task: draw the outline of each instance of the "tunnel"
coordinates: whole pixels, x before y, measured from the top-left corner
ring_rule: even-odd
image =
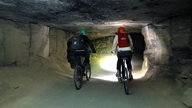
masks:
[[[100,68],[106,71],[108,71],[112,73],[113,74],[105,75],[96,76],[96,78],[98,78],[111,81],[117,81],[117,79],[114,75],[117,71],[116,67],[117,59],[117,55],[111,54],[111,50],[113,42],[113,36],[110,36],[108,37],[96,39],[92,42],[96,45],[97,55],[93,55],[91,58],[92,60],[92,64],[96,64],[96,67],[99,65]],[[147,66],[144,67],[144,66],[147,61],[144,61],[144,54],[145,46],[144,36],[140,33],[132,32],[130,34],[132,38],[134,50],[134,53],[132,61],[133,66],[133,70],[134,78],[137,79],[143,78],[145,74],[147,71]],[[96,60],[96,63],[95,62]],[[142,71],[144,72],[141,72]]]
[[[160,1],[156,0],[89,0],[11,0],[0,0],[0,108],[24,108],[28,107],[35,108],[119,108],[125,107],[130,108],[192,108],[192,72],[191,68],[192,56],[191,58],[192,50],[192,25],[191,10],[192,2],[189,0],[164,0]],[[92,76],[90,81],[83,81],[83,87],[79,90],[75,90],[73,79],[74,72],[73,63],[77,61],[74,59],[70,61],[68,58],[68,42],[74,37],[79,36],[81,29],[86,29],[88,33],[88,37],[91,41],[96,49],[96,53],[91,53],[90,58]],[[116,67],[117,63],[117,55],[111,53],[113,43],[115,35],[119,27],[124,27],[130,36],[133,42],[133,56],[131,61],[133,69],[133,79],[130,83],[131,95],[125,95],[122,84],[120,83],[115,75],[117,71]]]

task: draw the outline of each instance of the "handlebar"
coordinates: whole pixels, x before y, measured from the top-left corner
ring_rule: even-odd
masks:
[[[85,50],[75,50],[75,52],[85,52]]]
[[[91,53],[95,53],[97,52],[93,52],[89,50],[90,51],[82,50],[76,50],[73,52],[85,52],[90,54]]]

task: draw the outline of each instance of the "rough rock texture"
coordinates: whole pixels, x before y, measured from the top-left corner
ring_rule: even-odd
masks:
[[[168,76],[169,65],[169,61],[170,53],[169,54],[170,37],[169,33],[166,28],[160,27],[158,27],[154,25],[150,25],[142,28],[142,33],[144,36],[145,41],[146,45],[145,52],[144,51],[144,56],[146,59],[148,64],[149,70],[147,74],[146,73],[146,77],[156,78],[158,77],[160,78]]]
[[[182,86],[192,86],[192,71],[191,67],[192,61],[192,50],[191,43],[192,25],[192,21],[190,17],[178,17],[173,19],[172,19],[170,23],[170,34],[172,39],[171,44],[171,55],[170,62],[172,69],[172,74],[173,76],[176,75],[178,81],[179,80],[181,82]]]
[[[70,37],[70,33],[67,34],[67,33],[61,30],[56,29],[52,28],[42,25],[36,24],[22,23],[18,23],[10,21],[4,20],[0,20],[0,48],[0,66],[18,66],[29,65],[30,61],[30,58],[34,56],[39,56],[44,58],[48,58],[51,55],[56,54],[63,59],[66,59],[66,53],[67,45],[66,45],[68,38],[66,37]]]
[[[73,32],[78,32],[81,27],[85,27],[94,33],[98,33],[98,30],[102,30],[106,34],[111,34],[114,29],[115,31],[115,26],[119,26],[119,24],[124,25],[131,27],[139,27],[146,24],[153,22],[157,23],[175,16],[191,16],[191,11],[192,0],[160,0],[162,1],[156,0],[0,0],[0,18],[13,20],[16,21],[38,23],[45,24],[51,26],[59,27],[68,31]],[[111,33],[108,31],[112,29]]]
[[[50,49],[49,56],[50,59],[53,63],[57,70],[60,74],[65,73],[65,75],[69,75],[73,74],[71,72],[72,70],[69,63],[68,64],[67,55],[67,41],[73,36],[71,33],[63,31],[63,30],[58,29],[54,28],[50,28],[49,34],[49,38],[50,42],[49,45]]]
[[[29,56],[29,25],[24,23],[17,23],[10,21],[8,21],[0,20],[0,55],[0,65],[10,65],[15,66],[20,65],[24,65],[28,63]]]
[[[49,27],[41,25],[39,25],[31,24],[30,27],[30,43],[29,41],[30,45],[29,47],[30,51],[30,57],[31,55],[35,56],[33,55],[41,56],[47,58],[49,54]]]

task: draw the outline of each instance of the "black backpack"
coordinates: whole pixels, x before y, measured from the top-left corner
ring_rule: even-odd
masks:
[[[79,37],[74,37],[71,41],[71,49],[74,50],[84,50],[85,48],[85,44],[86,44],[84,39],[82,37],[78,36]]]

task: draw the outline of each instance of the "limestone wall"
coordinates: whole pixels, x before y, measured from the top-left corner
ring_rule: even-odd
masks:
[[[66,59],[66,54],[67,56],[66,50],[67,52],[66,48],[67,50],[67,43],[68,39],[73,35],[67,32],[63,32],[65,31],[54,28],[50,28],[49,36],[50,40],[50,45],[49,43],[50,47],[50,55],[57,55],[61,57],[63,58],[61,59]]]
[[[29,24],[20,23],[16,23],[11,21],[8,21],[0,20],[0,66],[5,65],[24,65],[28,64],[29,54]]]
[[[67,59],[67,42],[73,35],[71,33],[63,31],[64,30],[60,30],[55,28],[50,28],[49,35],[49,42],[50,40],[49,45],[50,49],[49,50],[49,57],[53,63],[54,67],[58,70],[60,74],[65,73],[65,75],[67,75],[72,74],[70,65]]]
[[[49,27],[47,27],[43,25],[34,24],[26,23],[16,22],[5,20],[0,20],[0,66],[18,66],[29,65],[30,57],[35,56],[48,57],[49,53]]]
[[[145,39],[146,45],[145,53],[144,54],[147,59],[149,68],[149,72],[147,74],[148,77],[153,78],[167,78],[176,80],[184,86],[192,86],[192,71],[191,67],[192,61],[192,55],[191,57],[192,51],[192,45],[191,47],[192,41],[192,35],[191,37],[192,31],[192,22],[190,17],[176,17],[167,20],[163,22],[158,25],[148,25],[142,28],[142,35],[143,33]]]
[[[42,65],[42,58],[49,59],[51,59],[52,64],[59,70],[63,71],[64,70],[70,69],[70,66],[67,60],[67,43],[68,39],[73,35],[65,31],[54,28],[51,28],[43,25],[37,24],[24,23],[11,21],[4,20],[0,20],[0,66],[23,66],[37,63],[37,65]]]
[[[160,77],[164,77],[167,76],[169,67],[170,49],[170,37],[168,29],[163,27],[158,27],[154,25],[149,25],[142,28],[142,33],[144,36],[145,42],[146,44],[146,48],[144,53],[144,57],[148,64],[147,64],[149,68],[149,72],[145,75],[148,77],[154,77],[156,78],[162,76]]]
[[[30,24],[30,47],[29,45],[30,56],[41,56],[47,58],[49,55],[49,27],[41,25]]]
[[[192,86],[192,68],[191,70],[192,64],[192,43],[192,19],[189,17],[175,17],[177,18],[172,18],[170,21],[170,34],[172,38],[171,43],[171,52],[172,50],[171,56],[172,54],[170,61],[172,65],[172,70],[174,74],[175,72],[175,76],[178,81],[179,82],[180,82],[182,86],[187,86],[185,87]]]

